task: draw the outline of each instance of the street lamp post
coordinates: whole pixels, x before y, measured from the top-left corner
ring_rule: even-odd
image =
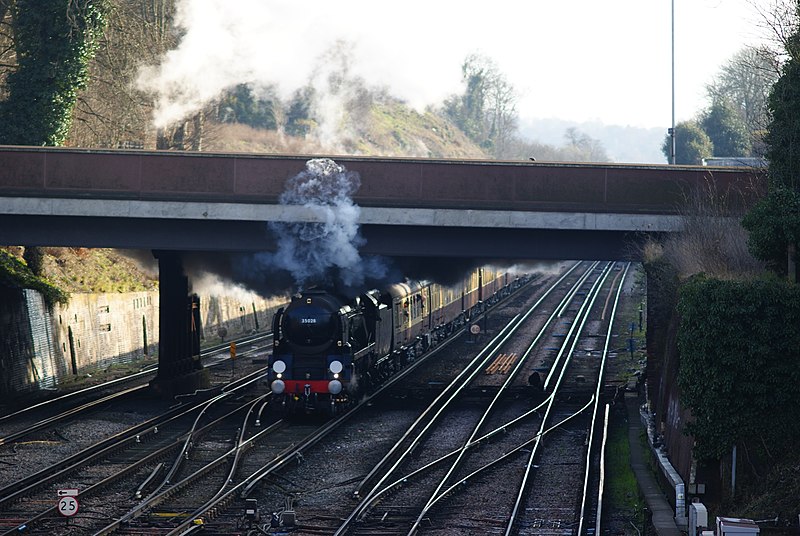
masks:
[[[671,127],[669,131],[671,147],[670,152],[670,164],[674,165],[676,161],[675,124],[675,15],[674,8],[675,0],[671,0],[671,51],[672,63],[671,67],[672,77],[671,81],[672,85],[672,108]]]

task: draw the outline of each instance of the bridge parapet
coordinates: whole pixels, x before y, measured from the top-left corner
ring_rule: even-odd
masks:
[[[593,163],[563,163],[332,157],[338,163],[360,174],[361,186],[354,196],[355,202],[364,207],[402,207],[561,212],[677,214],[686,195],[691,189],[713,187],[718,194],[726,196],[732,209],[747,206],[765,191],[765,180],[758,170],[743,168]],[[190,153],[21,147],[0,147],[0,196],[65,197],[113,199],[275,204],[287,180],[302,171],[311,156]]]

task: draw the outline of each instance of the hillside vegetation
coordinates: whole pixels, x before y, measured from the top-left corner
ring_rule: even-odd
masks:
[[[25,252],[25,247],[1,247],[0,252],[0,286],[12,288],[33,288],[43,293],[49,302],[67,302],[69,294],[82,292],[95,293],[130,292],[156,290],[158,286],[158,276],[142,268],[139,263],[120,251],[108,249],[68,248],[52,247],[38,248],[38,266],[30,266],[23,257]]]
[[[341,138],[337,153],[373,156],[443,158],[471,158],[480,159],[489,158],[488,154],[478,146],[456,127],[440,116],[429,112],[420,113],[395,100],[394,102],[374,104],[361,122],[351,127]],[[216,123],[208,127],[203,148],[208,151],[259,153],[279,153],[320,154],[331,150],[315,137],[290,136],[281,131],[258,128],[243,123]]]

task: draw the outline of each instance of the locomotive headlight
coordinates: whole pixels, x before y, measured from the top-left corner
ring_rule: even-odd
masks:
[[[339,374],[338,373],[334,373],[333,375],[334,379],[338,379],[339,378]]]
[[[336,374],[340,373],[343,369],[343,365],[340,361],[336,360],[335,360],[330,363],[329,367],[330,371]]]
[[[286,369],[286,365],[284,361],[280,360],[276,360],[273,364],[272,368],[274,372],[279,373],[283,373]]]
[[[341,393],[342,389],[342,385],[340,381],[336,380],[331,380],[328,387],[330,393],[334,395]]]
[[[277,394],[281,394],[284,392],[285,388],[285,384],[282,380],[278,379],[272,382],[271,387],[273,393]]]

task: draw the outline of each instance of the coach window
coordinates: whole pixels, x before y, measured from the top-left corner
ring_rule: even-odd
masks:
[[[407,317],[401,303],[397,302],[394,309],[395,321],[395,326],[401,326],[405,325]]]
[[[420,317],[422,312],[422,295],[418,293],[413,296],[412,305],[413,303],[412,310],[412,318],[416,319]]]

